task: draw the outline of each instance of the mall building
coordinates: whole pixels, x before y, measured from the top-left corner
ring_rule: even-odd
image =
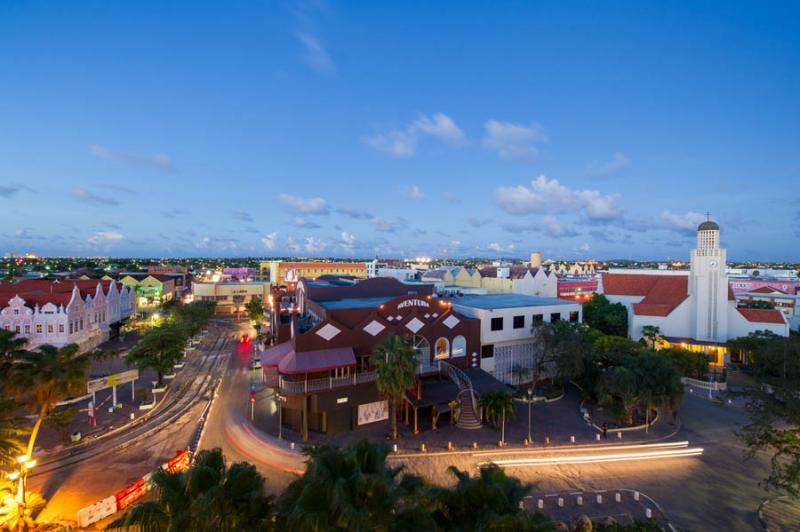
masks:
[[[433,284],[400,281],[394,278],[355,279],[351,277],[323,276],[315,279],[300,279],[294,292],[273,293],[270,304],[275,311],[271,325],[276,344],[260,354],[265,386],[275,389],[280,405],[283,423],[299,432],[307,440],[309,431],[332,433],[349,430],[388,420],[388,405],[377,390],[371,359],[376,345],[391,335],[407,338],[417,357],[417,386],[405,394],[402,418],[415,433],[427,425],[434,429],[443,417],[463,428],[475,428],[481,425],[476,401],[481,393],[507,388],[480,368],[481,321],[454,310],[452,303],[435,297]]]

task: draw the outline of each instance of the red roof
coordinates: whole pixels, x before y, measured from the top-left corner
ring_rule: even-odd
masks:
[[[354,367],[356,364],[355,356],[352,347],[335,348],[300,352],[299,353],[291,349],[281,360],[278,365],[279,372],[287,374],[310,373],[330,370],[331,369],[345,367]]]
[[[737,308],[738,311],[748,322],[763,323],[786,324],[781,312],[773,309],[759,309]]]
[[[761,287],[751,291],[751,293],[759,293],[772,294],[777,293],[782,294],[786,294],[788,293],[775,287],[765,286]]]
[[[103,292],[107,296],[111,281],[94,279],[88,280],[82,280],[70,279],[62,281],[55,281],[43,279],[32,279],[10,284],[0,284],[0,307],[7,305],[9,300],[18,295],[21,298],[25,300],[27,306],[32,308],[36,305],[42,306],[49,302],[58,305],[66,305],[71,301],[73,288],[77,287],[83,299],[88,295],[94,296],[99,282]]]
[[[603,288],[605,293],[610,295],[643,296],[643,300],[632,305],[635,315],[662,316],[667,316],[688,297],[688,276],[680,275],[619,274],[603,274]]]

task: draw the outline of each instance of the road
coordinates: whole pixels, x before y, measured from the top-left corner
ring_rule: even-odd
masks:
[[[40,515],[45,520],[75,520],[77,510],[112,494],[135,480],[159,467],[180,449],[185,449],[193,434],[202,411],[209,400],[217,380],[222,377],[233,343],[232,328],[227,324],[211,324],[207,336],[195,350],[187,354],[185,365],[156,409],[143,414],[135,421],[99,437],[68,448],[62,452],[38,457],[39,463],[28,480],[29,488],[42,494],[48,503]]]

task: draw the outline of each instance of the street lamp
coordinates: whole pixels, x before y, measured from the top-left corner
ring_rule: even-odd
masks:
[[[528,399],[528,442],[532,444],[531,423],[531,416],[533,397],[533,385],[527,389]]]
[[[27,502],[26,489],[26,482],[29,471],[36,465],[37,461],[26,455],[17,456],[18,469],[7,475],[7,479],[13,481],[18,481],[17,493],[15,500],[17,507],[19,519],[21,520],[25,518]]]

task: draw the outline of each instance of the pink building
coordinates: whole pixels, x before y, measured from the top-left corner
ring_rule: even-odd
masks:
[[[734,293],[743,292],[753,292],[761,288],[767,288],[776,289],[786,294],[797,294],[800,290],[800,281],[793,281],[777,279],[738,278],[729,278],[729,283]]]
[[[136,298],[131,288],[113,281],[97,280],[38,280],[26,280],[11,284],[0,284],[0,326],[27,338],[31,347],[47,344],[61,346],[71,343],[77,343],[83,351],[93,348],[117,333],[121,323],[135,312]]]

